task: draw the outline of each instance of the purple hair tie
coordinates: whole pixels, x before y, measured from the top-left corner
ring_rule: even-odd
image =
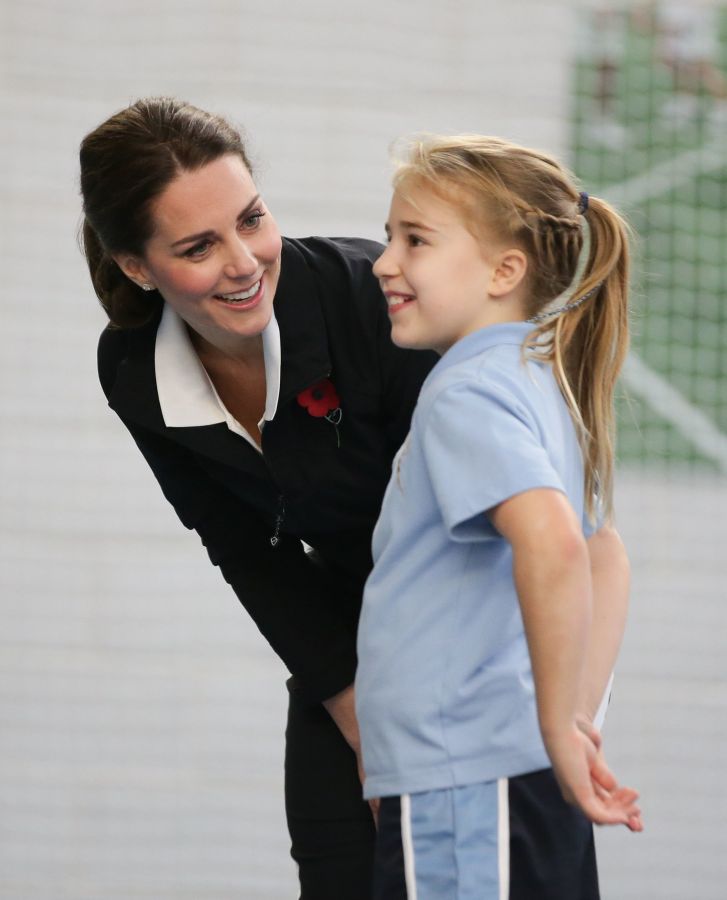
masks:
[[[579,193],[578,211],[581,215],[585,215],[588,209],[589,205],[589,197],[588,193],[584,191]]]

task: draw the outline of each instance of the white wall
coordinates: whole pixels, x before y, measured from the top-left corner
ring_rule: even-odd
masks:
[[[95,377],[95,343],[103,322],[74,239],[79,220],[76,149],[83,135],[111,113],[140,95],[172,93],[226,115],[246,129],[266,200],[286,232],[381,235],[388,201],[388,145],[396,136],[415,130],[494,132],[558,152],[565,149],[572,11],[566,0],[511,0],[505,5],[477,0],[370,0],[365,5],[340,2],[137,0],[115,5],[104,0],[0,0],[1,213],[0,504],[0,898],[286,898],[295,891],[283,817],[281,771],[285,674],[198,545],[178,524],[129,438],[107,408]],[[619,694],[609,738],[629,780],[648,775],[647,810],[665,808],[671,826],[652,821],[645,835],[609,834],[602,851],[605,899],[720,897],[725,860],[702,851],[693,895],[681,887],[704,837],[720,833],[726,797],[707,773],[724,735],[724,671],[718,664],[701,674],[716,714],[675,756],[666,751],[683,727],[675,713],[687,708],[704,725],[689,697],[695,677],[687,657],[669,687],[671,719],[659,715],[661,650],[647,642],[654,624],[647,617],[630,636],[624,680],[630,695]],[[713,604],[711,617],[693,625],[694,644],[715,647],[726,615]],[[625,529],[637,544],[645,531],[634,490]],[[637,573],[655,619],[661,622],[659,593],[649,594],[649,571]],[[634,660],[658,660],[647,678]],[[638,560],[648,570],[652,555]]]

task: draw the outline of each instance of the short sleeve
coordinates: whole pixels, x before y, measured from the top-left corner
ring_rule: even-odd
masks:
[[[449,385],[437,395],[427,413],[423,433],[423,452],[431,483],[448,532],[453,540],[468,541],[487,540],[498,535],[485,512],[507,499],[530,489],[550,488],[565,492],[562,481],[551,462],[541,440],[537,423],[525,404],[492,385],[474,381]]]

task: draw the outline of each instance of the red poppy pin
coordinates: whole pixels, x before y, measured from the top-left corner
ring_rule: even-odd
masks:
[[[307,410],[310,415],[317,418],[324,418],[336,428],[337,443],[340,448],[340,436],[338,430],[342,417],[342,411],[340,405],[340,399],[332,382],[326,378],[300,392],[297,396],[298,403]]]

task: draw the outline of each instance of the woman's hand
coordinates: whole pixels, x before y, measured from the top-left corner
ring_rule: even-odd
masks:
[[[323,705],[331,717],[346,741],[355,753],[359,777],[363,785],[365,778],[362,760],[359,729],[355,711],[355,696],[354,685],[352,684],[335,695],[323,701]],[[375,821],[377,821],[379,804],[379,798],[369,799],[368,803]]]

